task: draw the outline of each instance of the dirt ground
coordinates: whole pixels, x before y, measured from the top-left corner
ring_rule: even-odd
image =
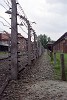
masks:
[[[54,72],[53,67],[50,63],[50,59],[49,61],[47,53],[46,51],[32,66],[29,66],[29,68],[25,70],[20,73],[19,80],[15,81],[12,80],[7,87],[4,92],[1,98],[1,100],[67,100],[67,82],[57,81],[59,80],[54,80]]]

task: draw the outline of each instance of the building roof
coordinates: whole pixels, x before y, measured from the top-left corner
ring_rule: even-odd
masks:
[[[18,37],[20,38],[24,38],[27,42],[28,40],[28,38],[25,38],[25,37],[20,34],[22,33],[18,33]]]
[[[54,42],[53,46],[60,42],[61,41],[65,39],[66,36],[67,38],[67,32],[65,33],[55,42]]]
[[[9,37],[8,35],[10,35],[5,33],[0,33],[0,41],[5,40],[3,41],[8,41]]]
[[[11,37],[11,34],[7,33],[0,33],[0,41],[4,40],[2,41],[8,41],[9,37]],[[28,39],[22,36],[21,33],[18,33],[18,38],[24,38],[27,42]]]
[[[52,44],[56,41],[51,41],[46,44],[48,45],[54,45]]]

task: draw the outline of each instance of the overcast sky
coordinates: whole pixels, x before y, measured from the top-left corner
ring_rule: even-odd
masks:
[[[18,0],[25,12],[25,13],[30,21],[32,22],[34,21],[38,24],[34,24],[32,25],[35,30],[36,30],[36,34],[38,35],[41,34],[45,34],[50,37],[51,37],[52,40],[56,40],[67,31],[67,0]],[[4,13],[4,7],[3,10],[1,6],[0,12],[0,16],[2,16],[6,19],[7,19],[8,21],[9,17],[8,15],[4,16],[2,15],[6,15]],[[2,2],[3,4],[3,0],[1,0]]]

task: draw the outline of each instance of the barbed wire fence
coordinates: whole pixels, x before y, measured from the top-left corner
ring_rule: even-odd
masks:
[[[5,68],[9,70],[8,71],[7,75],[4,74],[5,78],[6,79],[2,81],[6,83],[5,84],[3,83],[0,89],[0,95],[1,95],[6,86],[11,79],[17,79],[18,77],[19,70],[20,72],[24,67],[25,69],[25,65],[26,65],[30,66],[32,62],[32,60],[36,60],[44,51],[44,49],[37,37],[35,30],[32,28],[31,23],[28,19],[24,11],[21,6],[17,0],[3,0],[7,7],[6,7],[2,4],[0,2],[0,6],[4,8],[6,13],[8,13],[10,18],[8,18],[12,21],[11,22],[10,24],[4,17],[0,16],[0,24],[2,24],[3,28],[0,27],[1,33],[3,33],[7,34],[8,38],[8,56],[7,60],[3,60],[6,62],[5,65],[5,66],[8,66],[8,69],[7,67]],[[6,30],[6,26],[8,30],[11,30],[11,32],[7,31]],[[23,36],[21,36],[26,34],[27,38],[26,38]],[[4,68],[2,71],[3,73]],[[7,8],[8,6],[8,10]],[[20,34],[22,33],[22,35]],[[7,62],[7,65],[6,64]]]

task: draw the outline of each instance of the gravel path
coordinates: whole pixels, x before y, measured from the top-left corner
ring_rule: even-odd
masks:
[[[27,78],[27,81],[29,78],[29,81],[36,81],[34,82],[39,81],[43,81],[45,79],[54,79],[53,76],[54,76],[54,72],[53,67],[50,63],[50,60],[47,58],[49,58],[47,54],[47,52],[46,52],[35,62],[34,63],[31,67],[32,68],[30,68],[26,70],[22,73],[21,72],[21,77],[24,78],[22,77]],[[34,64],[35,64],[35,65],[34,66]],[[25,76],[23,76],[23,75],[24,75]]]
[[[1,100],[67,100],[67,83],[65,82],[58,81],[54,80],[53,76],[54,76],[53,66],[51,65],[50,65],[47,53],[46,52],[34,63],[36,64],[31,66],[31,67],[29,66],[27,70],[24,70],[24,71],[20,73],[20,79],[16,81],[11,81],[5,90],[1,98]]]
[[[10,63],[8,59],[1,60],[0,58],[0,89],[2,85],[6,79],[9,74],[10,74],[9,71],[10,66],[9,65]]]

